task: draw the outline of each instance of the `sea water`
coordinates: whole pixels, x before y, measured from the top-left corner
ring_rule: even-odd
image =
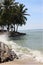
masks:
[[[39,62],[42,62],[43,64],[43,30],[27,30],[23,31],[19,31],[22,32],[26,33],[26,35],[17,37],[12,37],[8,38],[7,34],[0,35],[0,41],[4,42],[5,43],[10,47],[11,47],[13,51],[17,54],[19,58],[23,59],[24,58],[29,58],[27,57],[32,58],[35,60]]]
[[[43,52],[43,30],[27,30],[23,31],[20,31],[26,33],[26,35],[15,38],[16,37],[12,37],[12,40],[17,43],[17,44],[21,46],[30,48],[34,50],[38,50]]]

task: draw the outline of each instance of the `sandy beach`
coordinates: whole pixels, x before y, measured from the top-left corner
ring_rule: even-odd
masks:
[[[27,59],[17,59],[19,60],[15,59],[14,61],[4,62],[6,63],[0,63],[0,65],[43,65],[43,63],[40,63],[33,60],[29,58],[30,59],[25,58]]]
[[[27,57],[24,52],[24,55],[22,56],[19,59],[15,59],[13,61],[5,62],[4,63],[0,63],[0,65],[43,65],[43,63],[41,63],[34,60],[33,57],[29,57],[30,55]],[[16,48],[17,51],[19,49],[22,49],[18,51],[23,51],[25,48],[22,48],[16,44],[14,45],[15,48],[14,49]],[[2,41],[5,39],[5,44],[7,40],[6,40],[6,36],[3,36],[2,34],[0,40],[2,39]],[[27,49],[26,52],[27,52]],[[37,52],[35,53],[36,54]],[[19,53],[21,53],[19,52]],[[4,33],[5,34],[5,33]],[[10,42],[9,42],[10,43]],[[17,48],[16,47],[17,47]],[[20,48],[19,47],[20,47]],[[37,56],[36,57],[37,57]]]

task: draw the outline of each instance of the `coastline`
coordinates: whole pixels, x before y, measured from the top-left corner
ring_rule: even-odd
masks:
[[[5,31],[1,32],[0,31],[0,35],[4,34],[8,34],[10,38],[11,37],[16,37],[19,36],[17,37],[22,36],[26,35],[26,33],[16,32],[10,32],[12,31],[8,32],[3,32]]]
[[[19,60],[15,59],[14,61],[4,62],[6,63],[1,63],[0,65],[43,65],[43,63],[40,63],[35,61],[31,58],[28,58],[24,59],[17,59]]]
[[[32,57],[27,57],[25,58],[23,54],[22,58],[19,59],[14,59],[14,61],[9,61],[10,62],[0,63],[0,65],[5,65],[6,64],[6,65],[43,65],[43,63],[36,61],[35,60],[34,61]],[[16,43],[15,44],[13,44],[13,42],[11,42],[11,44],[15,45],[13,46],[14,47],[14,50],[16,50],[22,52],[25,48],[23,48],[17,45]],[[5,36],[5,39],[4,36],[1,36],[2,38],[0,38],[0,41],[2,39],[3,42],[3,38],[4,40],[7,41],[6,36]],[[40,55],[39,54],[41,53],[39,52],[38,56],[39,55],[40,58]],[[9,33],[4,33],[5,35]],[[38,57],[37,55],[34,56],[35,59],[35,56]],[[39,58],[40,61],[42,60]],[[36,54],[37,52],[35,53]],[[10,43],[10,42],[8,44]],[[14,46],[16,46],[14,47]],[[19,49],[21,49],[19,50]],[[22,58],[24,58],[22,59]],[[16,48],[15,47],[16,47]],[[31,53],[30,53],[31,54]]]

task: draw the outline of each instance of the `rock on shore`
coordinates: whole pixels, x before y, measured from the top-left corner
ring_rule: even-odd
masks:
[[[9,37],[13,37],[20,36],[26,35],[26,33],[14,32],[9,32]]]
[[[3,62],[11,60],[10,61],[14,60],[14,58],[17,58],[18,60],[18,57],[14,51],[11,50],[13,49],[10,49],[8,45],[2,42],[0,42],[0,63]]]

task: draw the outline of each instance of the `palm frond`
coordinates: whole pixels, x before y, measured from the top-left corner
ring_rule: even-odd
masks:
[[[30,14],[23,14],[26,15],[30,16]]]
[[[25,12],[29,9],[25,8],[22,12],[23,13],[27,13]]]

